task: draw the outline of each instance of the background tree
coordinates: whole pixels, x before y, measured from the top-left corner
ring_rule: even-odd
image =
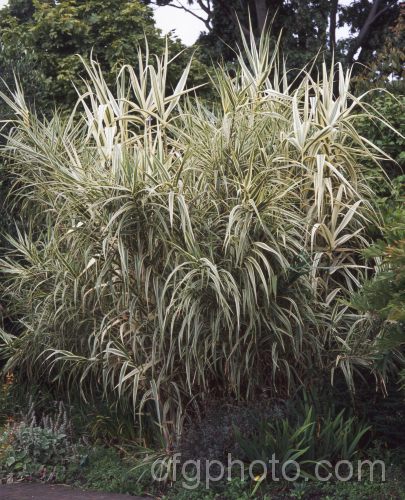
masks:
[[[265,25],[266,17],[273,20],[273,31],[276,36],[282,28],[284,33],[283,42],[284,53],[289,57],[291,65],[301,65],[315,55],[319,49],[326,49],[329,53],[334,50],[337,56],[349,63],[355,61],[355,56],[359,53],[361,62],[368,62],[382,47],[389,28],[398,16],[399,5],[397,0],[355,0],[348,6],[339,5],[339,0],[315,0],[309,1],[297,0],[190,0],[181,3],[177,0],[143,0],[146,4],[169,5],[186,10],[204,22],[208,31],[200,37],[200,42],[209,48],[214,57],[222,56],[226,59],[234,59],[234,53],[227,46],[234,48],[239,39],[238,18],[245,32],[249,27],[249,14],[256,34],[259,35]],[[336,29],[344,25],[349,27],[350,37],[337,43],[336,38]],[[204,17],[191,8],[197,6],[204,12]]]
[[[359,0],[347,6],[340,6],[339,26],[348,25],[350,32],[350,37],[343,42],[347,49],[346,54],[346,61],[352,64],[357,53],[357,60],[362,63],[369,63],[383,49],[384,45],[385,39],[389,33],[389,27],[393,25],[398,17],[399,13],[399,2],[396,0]]]
[[[145,36],[147,36],[150,52],[160,54],[164,47],[165,41],[160,32],[155,26],[152,9],[135,0],[61,0],[57,2],[52,0],[10,0],[9,5],[0,11],[0,23],[1,53],[0,66],[8,81],[12,83],[13,72],[19,73],[26,94],[32,102],[36,100],[43,110],[55,104],[67,108],[75,99],[75,91],[72,87],[71,80],[80,85],[80,79],[83,75],[82,66],[77,54],[87,58],[92,51],[106,73],[108,82],[112,82],[115,76],[115,69],[124,63],[136,65],[137,47],[145,48]],[[170,44],[176,52],[183,47],[178,40],[170,39]],[[35,68],[35,89],[32,83],[32,68]],[[175,73],[177,69],[175,64],[171,71]]]
[[[405,129],[405,120],[404,116],[405,107],[404,66],[405,54],[405,3],[402,3],[397,19],[389,29],[383,47],[375,55],[373,59],[367,65],[359,67],[354,83],[358,94],[374,89],[367,98],[367,102],[394,128],[389,128],[377,122],[371,124],[362,119],[358,124],[358,129],[361,134],[376,144],[393,159],[383,161],[384,169],[392,180],[405,173],[405,140],[402,134],[395,133],[394,129],[403,133]],[[387,192],[383,192],[384,196],[387,196]]]
[[[288,2],[281,0],[189,0],[187,4],[184,2],[180,4],[177,0],[158,0],[154,1],[144,0],[147,4],[168,5],[184,9],[204,21],[207,29],[206,33],[202,34],[198,42],[215,58],[221,57],[227,60],[233,60],[235,56],[234,48],[240,43],[239,31],[239,22],[245,34],[249,32],[250,21],[256,35],[259,36],[267,21],[272,20],[272,31],[276,36],[283,29],[284,52],[288,55],[290,66],[298,66],[304,61],[315,55],[321,45],[326,44],[327,36],[329,0],[317,0],[308,2],[303,0],[295,0]],[[204,19],[192,9],[193,5],[198,5],[206,15]],[[300,19],[299,23],[294,21]]]

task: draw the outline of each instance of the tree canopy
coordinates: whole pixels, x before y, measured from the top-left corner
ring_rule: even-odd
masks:
[[[137,0],[58,0],[10,0],[9,5],[0,11],[1,54],[0,63],[3,75],[10,81],[13,71],[20,74],[25,92],[30,97],[46,105],[53,101],[58,105],[64,106],[75,100],[75,90],[71,84],[71,80],[79,85],[83,70],[78,54],[86,58],[93,52],[93,56],[99,61],[109,81],[114,77],[116,68],[125,63],[136,65],[138,48],[145,49],[145,36],[151,53],[162,53],[166,41],[154,24],[152,9]],[[179,41],[170,38],[169,42],[176,52],[182,47]]]
[[[389,29],[398,17],[399,5],[397,0],[355,0],[348,6],[340,5],[338,0],[208,0],[189,0],[181,3],[177,0],[144,0],[145,4],[169,5],[186,10],[205,22],[207,31],[199,40],[209,49],[214,57],[219,55],[228,59],[234,57],[234,51],[228,47],[234,48],[239,39],[238,21],[246,33],[250,23],[258,36],[265,26],[267,20],[272,20],[272,28],[275,36],[283,29],[283,50],[290,60],[290,65],[300,66],[305,63],[320,50],[325,50],[329,55],[334,51],[336,56],[348,63],[352,63],[357,55],[362,63],[367,63],[382,46]],[[336,36],[337,28],[347,25],[350,34],[346,39],[337,41]],[[198,5],[204,14],[204,18],[192,9]]]

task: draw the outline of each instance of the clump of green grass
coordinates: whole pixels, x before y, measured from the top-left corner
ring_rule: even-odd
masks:
[[[351,293],[359,288],[370,267],[360,253],[369,243],[365,226],[380,223],[371,203],[373,197],[363,159],[376,160],[384,154],[357,133],[354,123],[359,114],[368,114],[349,90],[351,70],[323,65],[316,81],[304,70],[292,84],[265,34],[257,47],[254,41],[245,39],[235,73],[219,68],[216,73],[217,106],[205,107],[186,86],[188,66],[172,92],[167,92],[166,78],[170,60],[167,52],[160,58],[139,55],[139,74],[127,65],[118,74],[116,90],[108,87],[96,62],[87,67],[87,88],[67,121],[56,114],[49,122],[29,112],[19,89],[11,98],[3,96],[16,113],[3,155],[14,180],[10,202],[18,205],[23,222],[16,236],[7,238],[12,250],[0,261],[2,275],[1,294],[21,326],[18,337],[2,331],[3,352],[8,358],[7,369],[16,369],[27,378],[58,384],[66,391],[80,392],[85,401],[101,391],[111,400],[127,404],[141,419],[149,414],[159,422],[167,448],[179,433],[189,405],[211,395],[250,398],[263,389],[284,394],[308,377],[332,377],[339,368],[353,389],[355,372],[369,367],[374,352],[370,318],[354,313],[347,304]]]

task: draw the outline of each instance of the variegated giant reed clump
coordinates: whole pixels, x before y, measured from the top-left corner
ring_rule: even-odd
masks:
[[[247,40],[235,74],[218,69],[215,84],[220,103],[209,108],[186,93],[187,67],[173,92],[166,93],[167,55],[153,61],[140,55],[138,75],[128,65],[119,72],[116,91],[108,88],[96,63],[88,67],[87,89],[67,122],[56,116],[48,122],[30,114],[19,91],[10,103],[16,116],[4,154],[16,181],[10,200],[18,203],[26,224],[16,238],[9,238],[13,250],[1,261],[3,297],[10,312],[19,318],[21,331],[17,338],[3,332],[3,348],[9,356],[8,366],[37,379],[56,381],[88,398],[94,388],[100,388],[112,399],[130,403],[138,411],[154,400],[159,421],[180,423],[187,404],[211,395],[247,398],[263,387],[282,394],[308,377],[332,374],[339,367],[352,387],[354,370],[369,363],[373,351],[367,318],[356,316],[346,305],[349,294],[360,286],[368,267],[359,254],[368,243],[365,226],[377,221],[370,204],[372,196],[361,161],[377,151],[355,131],[356,114],[365,112],[349,91],[350,71],[323,66],[318,81],[303,72],[291,85],[264,35],[258,48]],[[332,87],[337,78],[337,95]]]

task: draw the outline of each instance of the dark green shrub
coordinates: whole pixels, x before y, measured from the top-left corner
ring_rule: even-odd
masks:
[[[405,350],[405,236],[405,177],[401,176],[395,180],[393,193],[381,200],[385,222],[385,228],[379,239],[366,251],[367,255],[378,259],[375,275],[365,283],[360,292],[353,297],[352,302],[362,313],[367,312],[375,321],[375,327],[378,333],[375,343],[374,365],[376,371],[385,375],[384,380],[376,379],[383,391],[376,391],[376,380],[370,379],[358,385],[356,395],[356,405],[360,413],[372,424],[374,437],[380,440],[387,446],[400,447],[405,445],[405,439],[402,426],[405,416],[405,393],[401,388],[404,384]]]
[[[359,133],[380,148],[385,153],[391,157],[391,161],[387,159],[382,162],[385,171],[390,179],[394,179],[405,172],[405,138],[397,132],[404,131],[405,125],[404,113],[405,107],[405,103],[404,88],[398,88],[392,87],[391,92],[374,90],[369,96],[367,104],[373,111],[377,115],[383,118],[385,122],[393,126],[391,128],[376,119],[372,121],[367,117],[363,117],[359,119],[357,125]]]

